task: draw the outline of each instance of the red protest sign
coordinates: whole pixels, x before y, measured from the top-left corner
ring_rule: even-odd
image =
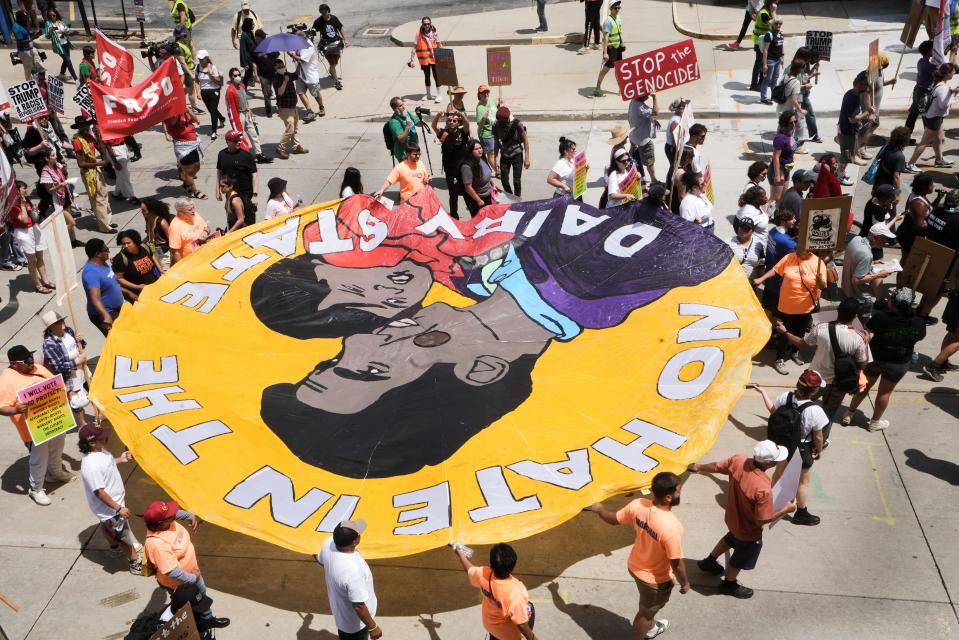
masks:
[[[97,121],[103,138],[108,139],[126,136],[141,132],[170,117],[184,113],[186,109],[186,100],[182,84],[179,79],[174,60],[170,58],[163,63],[143,82],[134,87],[124,88],[110,87],[97,83],[89,83],[90,90]]]
[[[683,41],[625,59],[616,63],[615,72],[622,99],[627,101],[688,83],[700,79],[700,73],[694,44],[692,38]]]
[[[130,87],[132,83],[133,75],[134,60],[129,51],[97,30],[96,35],[96,49],[101,68],[100,82],[108,86],[121,88]]]

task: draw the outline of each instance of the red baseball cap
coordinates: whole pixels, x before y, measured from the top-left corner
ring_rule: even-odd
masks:
[[[154,501],[148,506],[143,515],[144,521],[148,524],[156,524],[165,520],[173,518],[179,510],[179,506],[177,502],[173,501]]]
[[[824,381],[820,373],[812,369],[808,369],[802,373],[799,379],[799,385],[807,388],[816,389],[825,386]]]
[[[89,422],[81,426],[78,432],[80,441],[91,442],[109,432],[109,427],[104,426],[93,422]]]
[[[242,139],[243,134],[237,130],[232,129],[225,134],[226,140],[231,141],[237,141]]]

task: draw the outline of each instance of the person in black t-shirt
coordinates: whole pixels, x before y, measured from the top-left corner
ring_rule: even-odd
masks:
[[[250,226],[256,222],[254,209],[247,198],[241,193],[236,190],[235,179],[225,176],[220,179],[219,194],[225,201],[225,205],[227,224],[226,234],[236,231],[246,226]]]
[[[959,252],[959,191],[955,190],[946,195],[941,204],[933,209],[926,218],[926,237],[933,242]],[[931,312],[941,299],[945,288],[941,288],[935,295],[924,294],[918,309],[919,316],[930,326],[937,323],[938,319],[931,316]],[[951,274],[956,262],[955,256],[946,273]]]
[[[334,85],[337,90],[342,90],[342,82],[337,73],[336,68],[344,48],[350,46],[340,20],[332,14],[329,5],[322,3],[319,7],[320,15],[313,23],[313,29],[320,37],[319,48],[329,64],[330,76],[334,81]]]
[[[438,127],[436,118],[433,125],[441,144],[441,154],[443,169],[449,192],[449,212],[455,219],[458,213],[458,200],[461,195],[466,198],[463,188],[460,167],[468,152],[469,135],[465,128],[463,115],[456,111],[451,111],[446,114],[446,125],[441,131]]]
[[[523,168],[530,169],[530,150],[528,138],[525,126],[517,118],[512,118],[510,110],[504,106],[500,106],[496,113],[496,120],[492,128],[494,139],[494,150],[499,152],[499,157],[493,171],[500,175],[504,191],[521,196],[521,180]],[[512,189],[509,180],[509,174],[512,169],[513,182]]]
[[[881,153],[874,182],[874,189],[884,184],[890,184],[897,189],[901,188],[901,174],[906,170],[906,161],[903,150],[909,141],[910,133],[908,127],[897,127],[891,133],[887,144]]]
[[[232,179],[238,193],[244,196],[253,207],[253,211],[256,212],[258,187],[258,176],[256,158],[251,152],[241,149],[242,133],[236,130],[231,130],[225,135],[227,142],[227,148],[220,151],[217,160],[217,179],[219,183],[225,176]],[[217,200],[222,200],[222,195],[218,189]]]
[[[129,229],[120,232],[117,237],[117,244],[121,249],[112,260],[112,269],[116,276],[121,288],[124,298],[132,303],[137,301],[139,295],[146,286],[155,283],[162,272],[162,268],[155,254],[155,250],[152,246],[143,244],[140,234],[135,230]]]
[[[859,235],[863,237],[868,236],[871,228],[876,222],[883,222],[890,228],[894,227],[898,217],[892,217],[889,222],[885,221],[887,216],[896,216],[895,211],[901,191],[890,184],[884,184],[876,187],[873,192],[873,196],[865,205],[863,211],[863,218]],[[873,260],[881,260],[883,256],[883,247],[872,247]]]

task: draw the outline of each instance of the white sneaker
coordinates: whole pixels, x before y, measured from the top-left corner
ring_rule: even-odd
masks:
[[[871,432],[881,431],[887,429],[890,425],[889,421],[881,419],[879,420],[870,420],[868,426],[868,430]]]
[[[30,489],[32,490],[28,490],[28,496],[38,505],[43,506],[47,506],[51,504],[51,501],[48,497],[43,489],[38,490],[34,490]]]
[[[54,473],[48,473],[45,478],[45,481],[53,483],[64,483],[72,481],[76,476],[72,473],[63,469],[61,469]]]
[[[654,620],[654,626],[644,637],[648,639],[656,638],[667,630],[669,626],[669,621],[666,619],[661,619],[659,620]]]
[[[808,149],[801,145],[794,152],[794,153],[799,154],[808,154],[810,153]]]
[[[443,96],[442,95],[438,89],[437,95],[435,98],[434,102],[438,104],[443,102],[444,100]]]

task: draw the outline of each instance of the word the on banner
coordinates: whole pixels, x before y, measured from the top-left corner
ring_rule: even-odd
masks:
[[[615,70],[617,80],[623,101],[645,96],[700,79],[700,73],[693,39],[688,39],[671,45],[622,60],[616,63]]]
[[[150,640],[200,640],[200,638],[192,608],[188,602],[156,631],[150,638]]]
[[[113,87],[129,87],[132,83],[133,75],[134,59],[128,50],[103,34],[100,30],[96,30],[96,49],[101,68],[100,82],[105,85]]]
[[[59,114],[64,114],[64,83],[60,78],[50,75],[47,81],[47,88],[50,107]]]
[[[840,197],[807,199],[803,201],[797,243],[799,252],[823,250],[825,251],[834,250],[838,251],[844,249],[853,196],[838,196]]]
[[[90,90],[89,84],[85,84],[78,87],[72,99],[75,104],[88,114],[94,114],[94,106]]]
[[[97,83],[89,83],[97,120],[103,138],[123,137],[141,132],[170,117],[182,114],[186,109],[186,102],[183,85],[179,78],[174,59],[166,59],[144,82],[129,88],[110,87]]]
[[[578,198],[586,192],[587,186],[587,176],[588,166],[585,151],[580,151],[574,158],[574,176],[572,194],[574,198]]]
[[[810,30],[806,32],[805,39],[806,47],[810,48],[814,54],[821,60],[830,61],[831,53],[833,38],[833,33],[826,31],[816,31]]]
[[[62,374],[51,378],[42,380],[17,392],[19,401],[27,405],[26,423],[34,445],[41,444],[76,427],[75,419],[68,400]]]
[[[488,86],[502,86],[511,85],[511,58],[510,47],[490,47],[486,49],[488,81]]]
[[[24,122],[28,122],[42,115],[46,115],[48,111],[45,101],[35,80],[31,80],[25,82],[12,85],[9,88],[8,94],[17,114],[18,119]]]
[[[457,86],[459,83],[457,76],[454,53],[453,49],[447,48],[437,48],[433,50],[436,62],[437,84],[442,86],[453,87]]]

